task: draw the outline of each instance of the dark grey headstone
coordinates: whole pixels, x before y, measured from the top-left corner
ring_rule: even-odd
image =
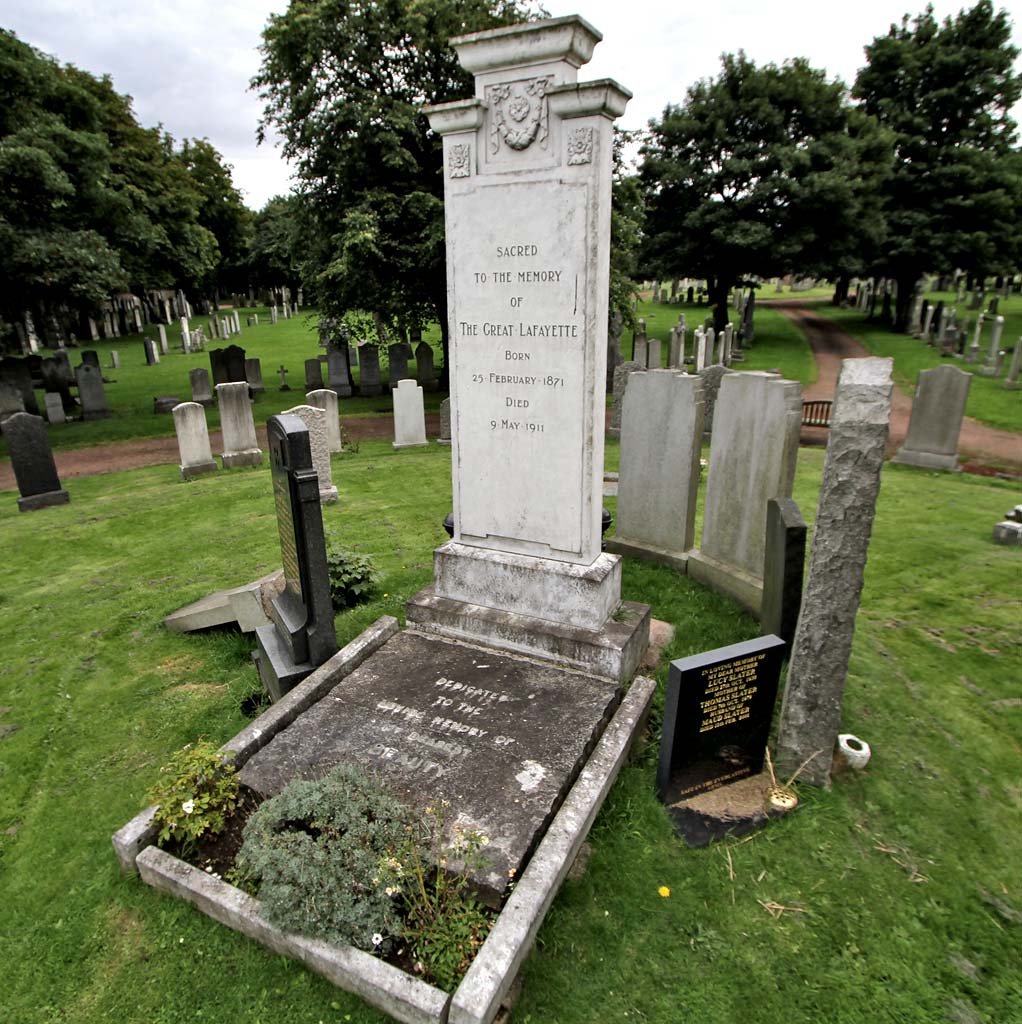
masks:
[[[98,365],[83,362],[77,369],[76,374],[83,420],[99,419],[109,416],[103,384],[102,373]]]
[[[329,340],[326,347],[328,378],[327,387],[335,392],[338,397],[349,397],[353,394],[352,380],[348,363],[348,344],[343,338],[337,337]]]
[[[20,390],[13,384],[0,378],[0,419],[16,413],[26,411]]]
[[[723,377],[731,371],[721,364],[712,364],[697,373],[703,382],[704,407],[703,432],[703,438],[708,440],[712,435],[713,413]]]
[[[309,429],[296,415],[283,414],[267,420],[267,436],[285,583],[284,590],[270,602],[271,624],[257,629],[258,650],[254,656],[263,683],[273,700],[277,700],[337,651],[327,566],[318,477],[313,467]]]
[[[322,374],[322,364],[318,358],[304,360],[305,372],[305,385],[306,391],[317,390],[323,389],[324,385]]]
[[[81,353],[81,358],[82,364],[93,366],[97,369],[100,369],[100,364],[98,352],[94,350],[83,350]]]
[[[49,506],[69,503],[70,499],[67,491],[61,488],[44,421],[39,417],[24,412],[14,414],[5,420],[0,428],[6,441],[14,473],[21,496],[18,500],[19,511],[27,511]]]
[[[435,391],[437,384],[434,362],[434,355],[432,347],[423,340],[419,340],[415,347],[416,377],[417,381],[424,390]]]
[[[48,358],[42,360],[41,369],[41,378],[45,392],[59,394],[65,413],[72,413],[76,407],[76,401],[71,395],[70,388],[66,381],[61,367],[56,359]],[[26,401],[26,411],[30,410]]]
[[[20,359],[8,356],[0,360],[0,381],[4,381],[18,390],[21,395],[25,411],[36,416],[39,411],[33,387],[33,366],[37,366],[36,374],[42,379],[42,359],[37,356],[31,356],[26,359]]]
[[[401,380],[409,378],[407,347],[404,343],[398,343],[388,346],[389,383],[392,390],[396,388]]]
[[[261,366],[261,361],[257,358],[247,358],[244,360],[245,366],[245,378],[250,388],[253,393],[262,392],[265,390],[262,377]]]
[[[789,498],[770,498],[767,504],[766,535],[762,600],[760,614],[761,629],[764,635],[777,635],[790,646],[793,642],[801,604],[806,548],[807,528],[796,501]]]
[[[382,393],[379,358],[379,348],[374,345],[366,344],[360,347],[360,372],[359,393],[364,396],[376,396]]]
[[[669,805],[761,772],[777,693],[780,670],[786,645],[776,636],[765,636],[671,662],[669,673],[656,787],[661,800]]]
[[[246,369],[246,350],[240,346],[231,344],[222,350],[228,376],[227,382],[247,382]]]

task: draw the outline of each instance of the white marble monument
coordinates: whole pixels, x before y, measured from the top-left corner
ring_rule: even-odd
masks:
[[[574,15],[483,32],[451,40],[464,67],[475,75],[475,98],[427,108],[431,127],[443,137],[449,309],[454,538],[435,552],[435,583],[408,604],[408,619],[418,627],[551,657],[615,679],[630,677],[646,644],[649,609],[633,605],[620,615],[620,558],[601,553],[603,453],[609,265],[612,121],[623,113],[630,94],[610,79],[578,84],[577,73],[602,37],[582,19]]]

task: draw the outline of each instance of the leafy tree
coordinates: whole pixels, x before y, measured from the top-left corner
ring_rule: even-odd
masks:
[[[621,312],[623,325],[634,326],[635,317],[632,296],[636,286],[634,278],[636,272],[639,242],[643,221],[643,193],[641,181],[636,174],[627,172],[623,156],[623,147],[632,141],[633,134],[614,127],[610,267],[610,312]]]
[[[640,172],[648,193],[643,261],[648,271],[664,276],[705,276],[718,330],[726,324],[728,290],[746,275],[773,276],[793,271],[821,274],[832,268],[835,252],[856,251],[883,230],[875,190],[889,168],[889,141],[873,120],[847,103],[845,87],[801,59],[758,67],[742,53],[722,56],[722,71],[716,79],[699,81],[689,89],[684,105],[668,105],[661,120],[652,122]]]
[[[300,229],[298,200],[295,195],[272,197],[254,217],[249,256],[249,268],[256,281],[265,288],[287,285],[294,295],[301,278],[299,267],[299,252],[306,233]]]
[[[984,0],[938,25],[931,6],[911,20],[907,16],[866,47],[867,64],[858,75],[853,91],[865,110],[894,132],[895,167],[882,192],[889,234],[881,269],[898,281],[896,329],[906,330],[914,284],[923,271],[964,268],[981,277],[1000,267],[1016,265],[1020,254],[1018,224],[1022,216],[1022,180],[1012,150],[1015,128],[1008,111],[1022,94],[1022,77],[1012,71],[1019,50],[1010,44],[1010,24],[1006,11],[995,12],[990,0]]]
[[[263,34],[263,67],[252,83],[266,102],[262,129],[274,124],[284,139],[283,152],[297,164],[304,234],[303,277],[316,285],[321,308],[336,315],[363,308],[399,329],[430,319],[439,320],[447,350],[446,278],[443,216],[442,142],[430,130],[421,106],[471,97],[473,78],[461,68],[447,40],[456,35],[523,21],[531,12],[526,0],[370,0],[355,5],[343,0],[293,0],[285,14],[272,16]]]

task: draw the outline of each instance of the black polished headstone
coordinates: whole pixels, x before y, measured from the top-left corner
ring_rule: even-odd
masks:
[[[760,615],[761,628],[764,635],[772,634],[780,637],[790,646],[793,641],[801,605],[806,549],[807,527],[796,502],[789,498],[768,499],[767,512],[763,588]]]
[[[779,637],[769,636],[743,642],[674,661],[670,665],[656,789],[661,800],[669,805],[758,773],[762,768],[778,686],[780,669],[786,646]]]
[[[223,355],[226,365],[226,371],[228,375],[227,382],[246,382],[246,352],[244,348],[233,344],[223,348]]]
[[[229,383],[227,363],[224,354],[224,349],[219,348],[209,350],[209,356],[211,372],[214,387],[220,384]]]
[[[69,493],[61,487],[44,421],[39,417],[24,412],[12,415],[3,422],[1,430],[6,441],[19,491],[21,496],[18,500],[19,511],[29,511],[49,506],[70,503]]]
[[[313,467],[309,432],[302,420],[290,414],[269,417],[266,427],[285,585],[283,591],[270,601],[270,624],[256,629],[258,649],[254,656],[263,683],[272,699],[276,701],[337,651],[327,566],[318,477]]]

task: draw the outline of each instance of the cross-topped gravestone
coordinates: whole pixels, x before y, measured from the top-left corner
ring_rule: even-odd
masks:
[[[270,417],[267,423],[268,446],[285,584],[283,591],[271,600],[269,612],[272,623],[256,630],[258,649],[253,656],[261,678],[270,696],[276,701],[337,651],[327,566],[318,477],[313,467],[309,430],[297,416],[283,414]]]

